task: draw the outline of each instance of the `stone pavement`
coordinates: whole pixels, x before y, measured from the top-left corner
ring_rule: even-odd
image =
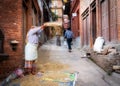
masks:
[[[85,53],[82,49],[77,48],[74,44],[75,44],[73,41],[73,45],[72,48],[73,48],[71,53],[68,52],[67,48],[68,47],[63,45],[63,39],[62,42],[62,46],[56,46],[55,39],[55,38],[52,39],[47,42],[42,46],[41,47],[39,51],[39,59],[41,59],[41,63],[50,62],[50,61],[57,62],[61,62],[63,64],[69,65],[69,68],[65,70],[74,71],[75,71],[79,72],[78,77],[76,84],[76,86],[120,86],[120,78],[117,78],[112,76],[108,76],[106,72],[104,71],[89,59],[87,58],[80,58],[82,57],[86,54]]]
[[[89,59],[87,58],[81,58],[85,55],[85,51],[81,50],[83,49],[77,48],[77,47],[73,41],[72,49],[73,48],[71,53],[69,52],[68,51],[67,46],[64,46],[63,43],[63,38],[61,38],[62,40],[62,46],[56,46],[56,42],[55,44],[56,39],[54,38],[48,41],[40,47],[39,51],[39,55],[38,62],[36,63],[43,64],[53,62],[58,63],[65,64],[63,65],[68,65],[68,67],[62,70],[62,71],[71,71],[69,72],[77,71],[78,73],[78,77],[76,83],[76,85],[74,86],[120,86],[120,79],[119,77],[117,78],[113,76],[108,76],[106,72],[104,71]],[[61,71],[61,70],[59,70],[57,71]]]

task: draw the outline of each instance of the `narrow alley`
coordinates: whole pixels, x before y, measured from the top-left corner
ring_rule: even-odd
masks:
[[[120,0],[0,0],[0,9],[1,13],[0,14],[0,86],[120,86]]]
[[[67,71],[72,73],[73,72],[77,72],[77,77],[75,86],[120,86],[120,84],[119,79],[114,76],[110,76],[93,62],[88,58],[81,58],[84,56],[85,52],[82,50],[81,50],[74,45],[75,43],[74,41],[73,44],[73,49],[71,53],[67,51],[67,46],[64,46],[62,40],[62,46],[57,46],[56,43],[56,38],[53,38],[45,43],[45,44],[40,47],[39,52],[39,58],[37,62],[37,64],[39,72],[43,73],[51,71],[53,72],[53,75],[51,76],[56,76],[57,72]],[[10,86],[14,86],[12,85],[18,83],[21,85],[19,86],[54,86],[52,85],[54,84],[41,85],[40,81],[41,75],[40,77],[37,75],[29,75],[19,79],[15,80],[13,84]],[[69,86],[67,85],[59,85],[62,86]],[[40,79],[35,79],[35,78],[39,78]],[[55,86],[57,86],[57,85],[53,85]]]

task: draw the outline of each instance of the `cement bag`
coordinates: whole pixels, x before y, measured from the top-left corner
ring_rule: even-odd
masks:
[[[93,50],[99,53],[101,53],[103,46],[104,42],[105,42],[103,37],[98,37],[95,41],[93,48]]]

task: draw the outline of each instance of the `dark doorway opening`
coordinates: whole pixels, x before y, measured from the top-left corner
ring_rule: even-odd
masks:
[[[94,44],[96,37],[97,32],[96,25],[96,7],[95,2],[92,7],[92,34],[93,44]]]
[[[0,62],[4,60],[7,60],[9,56],[10,55],[5,54],[4,51],[4,35],[1,29],[0,30]]]
[[[2,31],[0,29],[0,53],[4,53],[3,45],[4,43],[4,35]]]
[[[88,8],[83,12],[82,17],[82,22],[83,36],[83,43],[82,41],[83,46],[87,46],[90,47],[90,20],[89,9]]]

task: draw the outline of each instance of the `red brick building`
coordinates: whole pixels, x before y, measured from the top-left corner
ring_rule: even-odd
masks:
[[[69,1],[71,4],[71,12],[70,10],[71,23],[72,31],[74,32],[76,40],[79,35],[80,37],[80,47],[83,48],[88,48],[86,49],[87,51],[85,52],[90,52],[91,55],[90,58],[91,59],[98,65],[102,68],[109,74],[111,74],[113,71],[113,66],[116,65],[114,64],[119,65],[119,61],[120,62],[118,58],[120,57],[119,54],[117,57],[116,52],[118,54],[119,50],[120,51],[119,47],[120,47],[120,11],[120,0],[66,0]],[[105,45],[103,46],[104,50],[103,52],[107,52],[108,52],[107,49],[105,50],[105,48],[110,46],[115,47],[116,53],[110,55],[111,54],[107,54],[101,53],[102,54],[97,54],[92,51],[94,43],[97,37],[99,37],[99,36],[103,37],[105,41]]]
[[[120,1],[118,0],[78,0],[72,0],[71,3],[71,14],[72,28],[75,34],[76,37],[78,32],[80,32],[80,37],[81,45],[84,46],[92,47],[94,43],[96,38],[99,36],[100,36],[104,37],[105,41],[106,44],[113,43],[119,43],[120,39],[120,22],[119,24],[120,16],[120,6],[119,8]],[[76,15],[73,19],[72,13],[77,13],[77,17]],[[79,31],[76,30],[78,29]]]
[[[0,12],[1,10],[0,17],[0,78],[2,78],[9,74],[12,71],[22,63],[24,58],[24,50],[25,40],[26,34],[29,29],[32,25],[41,25],[44,21],[43,12],[43,8],[42,8],[44,4],[41,0],[8,0],[1,0],[0,3]],[[12,42],[16,41],[15,42],[15,43]],[[15,45],[17,46],[14,46]]]
[[[80,0],[79,1],[77,0],[73,0],[71,3],[71,12],[70,10],[71,16],[71,24],[72,22],[71,26],[72,30],[74,33],[74,35],[75,37],[79,37],[80,33],[80,22],[79,24],[80,18],[79,14],[80,10]]]

